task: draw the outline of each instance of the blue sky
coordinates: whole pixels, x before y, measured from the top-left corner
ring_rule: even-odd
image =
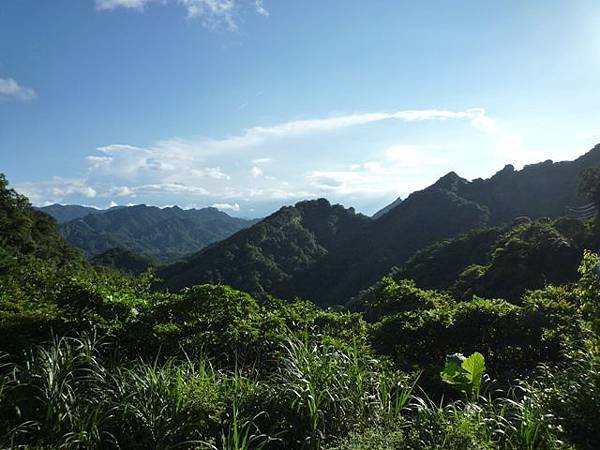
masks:
[[[302,199],[322,196],[369,214],[396,198],[426,186],[452,169],[466,178],[490,176],[508,162],[518,166],[547,159],[564,160],[580,155],[600,141],[600,3],[596,0],[465,1],[235,0],[2,0],[0,7],[0,171],[36,204],[73,203],[99,206],[140,203],[189,207],[217,206],[235,215],[256,217]]]

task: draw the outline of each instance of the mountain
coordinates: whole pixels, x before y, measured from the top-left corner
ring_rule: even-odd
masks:
[[[391,210],[392,209],[399,205],[402,201],[402,200],[399,196],[396,200],[386,206],[375,213],[372,217],[373,219],[377,219],[381,217]]]
[[[325,198],[313,201],[305,201],[292,206],[284,207],[255,225],[201,251],[184,262],[178,263],[159,271],[159,276],[166,280],[166,286],[172,289],[178,289],[195,284],[210,283],[227,283],[258,295],[269,293],[285,296],[292,296],[298,285],[295,281],[295,277],[314,266],[320,260],[332,252],[340,252],[343,246],[351,246],[356,237],[365,229],[371,220],[367,217],[356,213],[352,208],[346,209],[340,205],[331,205]]]
[[[99,209],[78,205],[69,205],[54,204],[46,206],[35,208],[51,216],[60,224],[84,217],[90,214],[100,214],[110,210],[124,207],[122,206],[118,206],[108,209]]]
[[[578,195],[577,188],[580,174],[583,169],[600,166],[600,144],[582,156],[572,161],[554,162],[548,160],[541,163],[528,165],[518,171],[511,165],[507,165],[489,179],[477,179],[469,181],[451,172],[436,183],[439,187],[452,192],[465,199],[486,206],[490,211],[489,223],[493,225],[510,223],[514,217],[527,216],[532,218],[547,217],[557,217],[565,214],[565,208],[583,203],[583,199]],[[394,209],[391,204],[387,208]]]
[[[192,256],[186,261],[163,269],[160,273],[167,288],[176,289],[198,283],[225,283],[257,295],[267,292],[288,298],[300,296],[324,305],[345,303],[362,289],[371,285],[395,267],[400,267],[417,251],[440,240],[451,238],[470,231],[509,223],[521,216],[535,218],[563,216],[567,207],[584,203],[577,190],[580,172],[587,168],[600,166],[600,144],[577,160],[554,163],[549,161],[527,166],[518,171],[509,165],[490,178],[468,181],[452,171],[426,189],[415,192],[375,219],[368,219],[338,205],[332,206],[325,200],[302,202],[293,207],[286,207],[253,227]],[[338,221],[332,221],[332,217],[345,218],[341,234]],[[305,215],[311,211],[308,227]],[[323,236],[328,236],[326,244],[320,241]]]
[[[230,236],[238,231],[254,224],[256,221],[234,218],[214,208],[192,209],[186,210],[176,207],[161,208],[143,205],[137,205],[128,207],[114,208],[100,213],[92,214],[64,223],[60,227],[61,234],[73,245],[82,249],[88,257],[93,257],[114,248],[126,250],[163,261],[176,259],[193,253],[213,243]]]

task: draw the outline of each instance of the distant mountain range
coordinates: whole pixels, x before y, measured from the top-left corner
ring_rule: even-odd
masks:
[[[139,205],[101,210],[73,205],[52,205],[38,209],[53,216],[60,224],[59,231],[67,241],[84,251],[87,257],[92,258],[113,249],[125,250],[162,261],[172,261],[195,252],[213,243],[224,239],[239,231],[252,225],[258,221],[231,217],[215,208],[189,209],[185,210],[178,207],[159,208],[153,206]]]
[[[76,219],[84,217],[90,214],[100,214],[115,209],[125,207],[123,206],[118,206],[107,209],[100,209],[78,205],[69,205],[53,204],[47,206],[34,208],[48,214],[54,218],[57,222],[59,224],[65,223]]]
[[[283,297],[301,296],[325,305],[344,303],[396,266],[400,266],[417,251],[440,240],[450,238],[471,230],[509,223],[521,216],[533,218],[563,216],[567,207],[584,203],[577,193],[579,174],[585,168],[600,166],[600,145],[576,160],[556,163],[550,161],[529,165],[518,171],[509,165],[488,179],[465,180],[452,171],[424,190],[415,192],[403,200],[398,199],[374,218],[369,218],[339,205],[331,205],[324,199],[299,203],[292,207],[285,207],[252,227],[204,249],[182,262],[164,268],[159,273],[165,281],[164,286],[173,289],[203,283],[225,283],[258,295],[269,293]]]

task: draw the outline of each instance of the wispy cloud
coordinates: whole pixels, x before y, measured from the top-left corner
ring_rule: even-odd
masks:
[[[24,102],[28,102],[32,100],[36,97],[35,91],[31,88],[25,87],[18,84],[14,79],[10,78],[0,78],[0,97],[13,98],[20,101]]]
[[[118,9],[144,10],[149,5],[153,3],[165,4],[170,3],[176,4],[185,9],[188,18],[193,19],[198,19],[208,28],[217,28],[223,26],[231,30],[237,29],[237,23],[236,19],[244,3],[248,4],[259,14],[266,17],[269,13],[265,7],[262,0],[95,0],[96,9],[102,11]]]
[[[258,13],[264,16],[269,16],[269,12],[265,9],[263,2],[263,0],[255,0],[255,6],[257,13]]]
[[[408,122],[432,120],[465,119],[474,119],[486,113],[481,109],[473,109],[460,112],[441,110],[406,110],[389,113],[367,113],[346,115],[327,118],[292,121],[269,127],[258,127],[250,128],[242,137],[249,141],[263,139],[269,137],[273,138],[307,134],[317,132],[324,132],[389,120],[399,120]]]
[[[95,2],[97,10],[111,10],[119,8],[132,9],[143,9],[145,5],[155,0],[96,0]]]

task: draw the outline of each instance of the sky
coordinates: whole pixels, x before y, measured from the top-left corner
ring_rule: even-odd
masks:
[[[213,206],[240,217],[260,217],[300,200],[323,197],[367,214],[432,183],[451,170],[466,178],[489,177],[509,162],[517,167],[541,161],[574,159],[600,142],[600,3],[596,0],[507,0],[499,2],[447,0],[0,0],[0,172],[36,205],[59,203],[106,207],[118,204],[180,205],[185,208]]]

